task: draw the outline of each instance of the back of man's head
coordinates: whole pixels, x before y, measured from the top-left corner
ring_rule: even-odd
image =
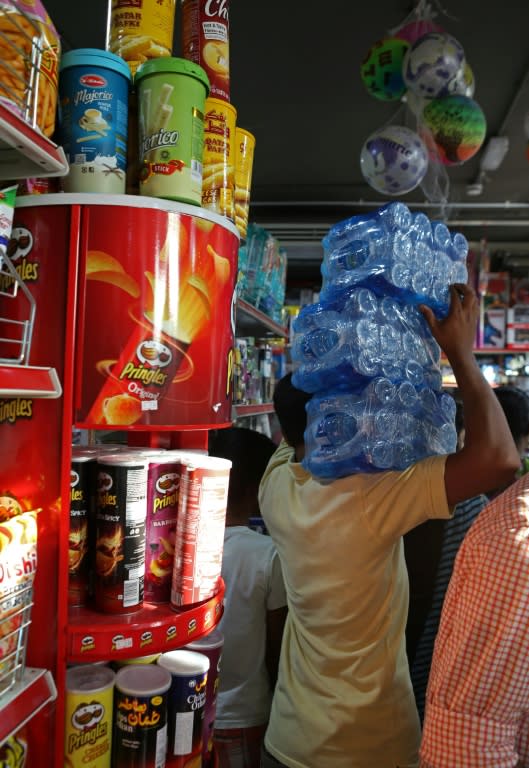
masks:
[[[529,434],[529,395],[523,390],[516,386],[507,385],[498,387],[494,389],[495,394],[500,403],[503,410],[514,440],[518,447],[525,453],[527,446],[527,441]]]
[[[312,396],[296,388],[292,383],[292,374],[289,373],[279,380],[275,388],[273,397],[274,407],[283,435],[287,443],[293,447],[301,446],[304,442],[304,434],[307,424],[306,405]]]
[[[232,464],[230,475],[228,497],[228,506],[232,508],[243,503],[257,503],[257,491],[260,481],[268,463],[277,446],[269,437],[254,430],[242,427],[231,427],[210,432],[208,450],[210,455],[231,460]],[[251,514],[251,510],[247,510],[247,514]]]

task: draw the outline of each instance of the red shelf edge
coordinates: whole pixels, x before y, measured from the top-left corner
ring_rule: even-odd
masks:
[[[0,175],[4,178],[14,179],[35,176],[65,176],[68,172],[69,168],[63,148],[53,143],[43,134],[34,128],[21,117],[0,103]]]
[[[62,393],[62,388],[57,373],[54,368],[20,365],[12,365],[0,363],[0,397],[9,397],[58,398]]]
[[[57,696],[57,691],[51,673],[47,670],[31,668],[26,668],[22,681],[0,699],[0,744],[16,732],[31,719],[48,703],[55,700]]]
[[[183,646],[209,633],[219,622],[223,612],[224,584],[221,580],[219,591],[207,601],[180,611],[174,611],[167,605],[148,604],[139,611],[129,614],[104,614],[88,608],[80,608],[70,609],[70,617],[67,629],[67,663],[81,663],[124,659],[166,652]]]

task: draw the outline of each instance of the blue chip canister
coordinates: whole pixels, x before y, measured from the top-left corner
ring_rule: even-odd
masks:
[[[69,164],[69,174],[61,181],[65,192],[125,194],[126,178],[129,88],[131,79],[130,71],[125,61],[117,55],[98,49],[84,48],[67,52],[62,56],[59,77],[59,127],[60,139]]]

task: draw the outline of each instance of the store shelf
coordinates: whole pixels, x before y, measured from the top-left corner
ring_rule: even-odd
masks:
[[[0,364],[0,397],[15,398],[27,397],[36,398],[47,398],[52,399],[60,397],[62,393],[62,388],[57,373],[54,368],[33,366]]]
[[[63,176],[68,173],[68,163],[63,149],[52,142],[18,115],[0,103],[0,175],[2,179],[12,180],[30,177]]]
[[[87,608],[76,608],[70,609],[67,633],[67,654],[69,663],[79,663],[130,658],[164,652],[180,647],[209,633],[219,621],[222,615],[224,591],[224,582],[221,586],[217,594],[209,600],[185,610],[174,611],[167,605],[146,604],[142,609],[130,614],[103,614]]]
[[[21,682],[15,686],[5,695],[0,698],[0,744],[4,742],[9,736],[15,733],[48,703],[55,700],[57,696],[57,691],[51,673],[47,670],[31,668],[26,668]]]
[[[265,403],[261,404],[233,404],[233,418],[242,417],[246,417],[270,414],[274,412],[274,407],[273,403]]]
[[[283,338],[289,338],[289,332],[287,328],[274,321],[274,320],[244,300],[239,298],[237,301],[237,324],[239,331],[243,331],[251,335],[263,335],[263,329]]]

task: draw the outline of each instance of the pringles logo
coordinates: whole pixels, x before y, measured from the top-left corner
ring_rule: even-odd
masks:
[[[24,227],[16,227],[12,229],[11,237],[8,243],[6,251],[7,255],[10,259],[19,277],[25,283],[31,283],[38,281],[40,264],[36,261],[28,258],[33,248],[33,238],[31,232]],[[3,273],[0,276],[0,292],[8,292],[15,282],[15,278],[9,274]]]
[[[126,363],[119,376],[120,379],[140,381],[145,385],[152,385],[163,387],[167,381],[168,375],[161,370],[171,363],[173,356],[171,350],[165,345],[154,340],[145,340],[136,348],[136,356],[140,364],[136,366],[135,361],[130,361]]]

